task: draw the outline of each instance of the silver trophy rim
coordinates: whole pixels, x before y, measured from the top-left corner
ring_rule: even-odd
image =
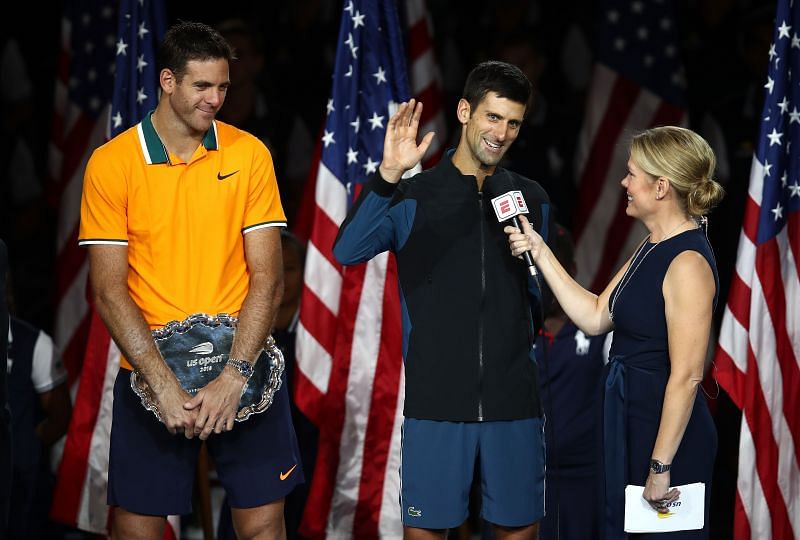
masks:
[[[282,386],[282,375],[285,368],[285,360],[283,354],[276,344],[273,336],[269,335],[261,352],[266,353],[270,372],[268,382],[263,391],[259,402],[245,406],[238,410],[235,418],[235,422],[242,422],[254,415],[265,411],[272,405],[276,394]],[[186,332],[194,326],[200,324],[211,327],[225,326],[235,328],[239,319],[224,312],[213,316],[203,313],[196,313],[181,321],[174,320],[169,322],[163,327],[151,331],[153,338],[157,340],[165,340],[177,333],[181,334]],[[152,412],[160,423],[163,419],[149,388],[138,370],[134,369],[131,374],[130,385],[132,389],[140,399],[144,408]]]

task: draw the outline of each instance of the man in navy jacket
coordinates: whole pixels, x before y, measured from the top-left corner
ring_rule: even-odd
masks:
[[[545,236],[551,218],[547,195],[537,183],[497,166],[519,132],[532,96],[531,84],[517,67],[494,60],[477,65],[468,77],[456,114],[462,127],[460,143],[434,168],[402,180],[403,175],[420,161],[433,137],[431,132],[416,144],[422,103],[403,103],[387,125],[383,158],[377,173],[368,181],[340,229],[333,253],[342,264],[361,263],[388,249],[397,256],[404,336],[403,347],[406,380],[401,471],[401,510],[407,538],[440,538],[445,529],[459,525],[467,516],[467,497],[476,465],[480,467],[484,519],[494,524],[499,538],[506,532],[534,539],[544,509],[543,492],[544,466],[543,424],[532,348],[537,330],[534,323],[539,297],[538,283],[529,276],[525,263],[509,254],[507,237],[494,215],[488,191],[507,180],[525,197],[533,226]]]

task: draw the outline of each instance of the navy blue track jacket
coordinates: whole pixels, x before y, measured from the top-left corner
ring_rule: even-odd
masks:
[[[339,231],[333,250],[335,258],[344,265],[363,262],[388,249],[397,257],[403,327],[403,348],[406,382],[404,415],[410,418],[453,421],[497,421],[539,417],[541,413],[536,366],[532,348],[537,330],[539,288],[521,260],[511,255],[507,238],[488,200],[478,191],[476,177],[462,175],[452,162],[449,152],[436,167],[395,184],[384,181],[377,172],[366,184]],[[508,171],[512,174],[531,211],[529,220],[545,239],[551,217],[548,197],[538,183]],[[484,187],[503,170],[499,168],[484,180]]]

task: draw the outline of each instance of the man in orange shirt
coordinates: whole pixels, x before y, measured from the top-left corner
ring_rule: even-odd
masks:
[[[205,440],[233,508],[234,525],[240,538],[271,538],[283,536],[283,498],[303,478],[285,382],[268,410],[236,425],[234,421],[243,388],[273,324],[282,293],[281,247],[278,227],[286,226],[270,154],[261,142],[251,135],[214,119],[228,92],[232,49],[218,33],[204,24],[184,22],[170,28],[158,54],[159,79],[162,93],[157,108],[138,124],[97,149],[86,166],[79,243],[89,248],[90,278],[96,308],[124,356],[115,386],[109,469],[109,505],[114,506],[113,538],[161,538],[166,515],[190,512],[192,480],[200,439]],[[161,356],[151,336],[151,330],[196,313],[228,313],[240,318],[228,361],[221,375],[191,397],[182,387]],[[131,369],[136,369],[149,386],[166,429],[141,404],[130,388]]]

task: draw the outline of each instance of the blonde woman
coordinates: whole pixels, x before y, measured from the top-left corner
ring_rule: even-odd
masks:
[[[627,198],[626,214],[641,221],[650,233],[599,296],[586,290],[570,277],[538,234],[523,220],[523,232],[513,227],[505,227],[513,256],[530,249],[536,264],[568,316],[586,333],[593,335],[615,330],[605,386],[604,412],[605,504],[602,522],[606,540],[627,537],[623,529],[625,484],[645,485],[644,497],[656,511],[663,511],[681,495],[672,486],[696,482],[706,483],[706,528],[667,534],[671,538],[708,538],[708,502],[717,441],[715,428],[704,398],[697,388],[703,377],[704,363],[718,288],[717,266],[703,226],[704,217],[723,195],[722,187],[712,179],[716,158],[707,143],[693,131],[676,127],[659,127],[634,136],[631,142],[627,173],[621,183]],[[630,535],[642,539],[651,535]]]

